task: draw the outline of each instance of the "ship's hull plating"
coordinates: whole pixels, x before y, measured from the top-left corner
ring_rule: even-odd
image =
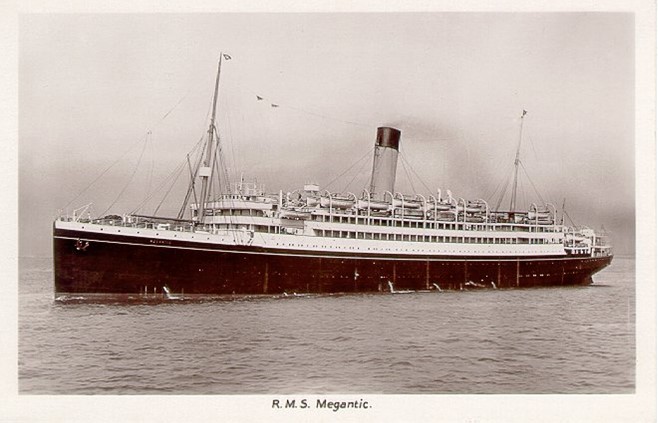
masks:
[[[55,294],[162,294],[165,286],[173,295],[263,295],[315,293],[389,292],[392,285],[395,290],[458,289],[481,288],[511,288],[549,286],[584,285],[592,283],[592,275],[609,264],[613,257],[555,257],[521,258],[498,257],[482,258],[450,257],[389,257],[305,254],[297,251],[282,252],[250,247],[209,246],[186,242],[152,243],[153,240],[106,234],[102,235],[70,230],[55,229],[54,250]]]

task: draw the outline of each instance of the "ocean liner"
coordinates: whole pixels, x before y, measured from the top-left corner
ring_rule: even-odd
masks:
[[[525,212],[516,210],[516,189],[519,157],[517,148],[516,169],[509,210],[501,211],[481,199],[470,201],[439,190],[431,195],[407,195],[394,191],[401,131],[391,127],[377,128],[369,187],[359,194],[330,192],[311,182],[296,191],[267,194],[262,186],[241,180],[230,189],[213,195],[212,184],[218,177],[221,149],[215,120],[222,62],[220,54],[209,127],[199,165],[190,172],[190,184],[180,214],[171,218],[130,214],[93,218],[80,211],[57,217],[53,226],[55,296],[127,295],[136,298],[151,297],[179,298],[201,296],[213,297],[355,293],[390,293],[474,289],[495,289],[592,284],[592,275],[610,264],[613,256],[605,235],[586,227],[566,226],[552,204],[531,204]]]

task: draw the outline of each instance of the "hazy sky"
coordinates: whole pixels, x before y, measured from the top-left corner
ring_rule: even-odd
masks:
[[[124,193],[107,212],[121,214],[133,210],[177,167],[205,132],[219,51],[232,55],[222,70],[219,127],[231,177],[241,174],[265,183],[268,191],[292,190],[311,180],[325,186],[353,164],[352,169],[328,188],[360,192],[367,183],[377,125],[393,125],[402,131],[401,151],[404,158],[398,165],[397,190],[427,194],[427,189],[450,189],[456,197],[488,199],[511,175],[522,109],[527,110],[521,156],[525,169],[544,199],[560,207],[564,199],[572,220],[598,229],[602,224],[613,233],[617,252],[634,252],[634,23],[632,14],[603,13],[533,14],[467,13],[392,13],[380,14],[31,15],[22,15],[19,24],[19,185],[20,255],[50,256],[52,219],[74,199],[68,210],[93,202],[95,213],[103,213],[127,185]],[[162,207],[175,213],[183,197],[186,181],[182,177]],[[518,203],[524,207],[536,199],[532,185],[522,176]],[[166,186],[141,212],[150,214],[167,190]],[[85,192],[77,195],[114,162],[118,162]]]

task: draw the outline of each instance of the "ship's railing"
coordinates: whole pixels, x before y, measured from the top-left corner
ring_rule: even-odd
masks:
[[[195,228],[195,222],[188,220],[153,216],[135,215],[134,214],[125,216],[122,221],[125,226],[142,227],[152,229],[178,231],[189,232],[193,232]]]
[[[613,248],[609,238],[610,234],[604,230],[599,231],[594,231],[593,250],[593,256],[609,256],[613,255]]]
[[[554,207],[546,205],[543,209],[533,203],[528,212],[503,212],[490,210],[488,203],[482,199],[471,201],[449,195],[445,200],[439,191],[438,197],[417,195],[412,197],[398,193],[385,192],[383,201],[377,199],[377,206],[381,207],[385,201],[389,206],[386,210],[374,210],[369,206],[374,203],[367,190],[361,200],[365,199],[365,204],[354,194],[335,195],[326,191],[322,193],[328,201],[324,207],[319,203],[314,207],[308,207],[305,200],[296,205],[294,191],[279,199],[285,208],[275,208],[267,213],[254,207],[255,215],[275,219],[272,223],[276,227],[279,218],[291,211],[305,214],[296,218],[311,221],[321,221],[327,223],[352,223],[376,226],[383,226],[446,230],[525,233],[560,233],[565,232],[564,226],[556,224],[556,212]],[[197,222],[149,216],[132,215],[124,217],[116,216],[95,220],[98,224],[119,225],[181,231],[210,230],[216,227],[209,223],[202,225]],[[248,221],[238,222],[245,214],[236,215],[230,214],[229,226],[248,224]],[[430,214],[439,211],[439,206],[443,209],[449,206],[450,219],[440,219],[438,213]],[[551,215],[550,224],[539,220],[547,217],[539,213]],[[274,199],[267,197],[269,202]],[[352,207],[345,207],[351,203]],[[551,214],[549,207],[553,209]]]
[[[286,193],[284,205],[286,209],[303,210],[315,216],[329,216],[329,218],[345,216],[391,219],[400,222],[437,222],[492,225],[509,225],[501,229],[519,232],[563,232],[558,222],[554,205],[547,204],[542,208],[533,203],[528,212],[508,212],[492,211],[486,201],[482,199],[471,201],[449,195],[447,199],[443,199],[439,190],[437,198],[432,195],[428,197],[418,194],[413,197],[397,192],[384,191],[379,199],[373,201],[371,193],[365,189],[360,199],[354,193],[338,194],[326,191],[310,199],[301,197],[299,190]],[[296,199],[295,192],[300,197]]]
[[[593,257],[602,257],[611,256],[613,252],[612,246],[609,241],[607,232],[598,232],[584,226],[579,227],[569,227],[565,229],[564,247],[567,252],[574,253],[586,253]]]
[[[67,222],[89,223],[97,225],[119,227],[152,229],[183,232],[194,232],[197,227],[194,222],[187,220],[152,216],[130,215],[118,216],[120,215],[109,215],[99,218],[81,218],[79,214],[61,215],[56,220]]]
[[[555,206],[549,203],[541,207],[532,203],[527,211],[492,211],[484,199],[466,200],[462,198],[454,198],[450,192],[447,198],[441,197],[441,191],[437,190],[438,196],[417,194],[413,197],[399,192],[384,191],[377,200],[373,199],[372,195],[368,190],[364,190],[360,199],[354,193],[332,193],[326,190],[321,193],[302,193],[299,189],[285,194],[283,206],[289,208],[295,208],[309,206],[321,213],[321,210],[328,210],[329,214],[346,214],[373,216],[388,216],[402,220],[410,220],[487,223],[508,223],[531,226],[559,226],[557,222],[557,212]]]
[[[445,221],[425,219],[416,219],[402,218],[398,215],[392,215],[382,216],[361,214],[349,209],[328,210],[324,208],[302,207],[288,207],[268,214],[255,214],[264,218],[273,219],[270,224],[275,226],[281,223],[278,219],[287,219],[304,220],[308,222],[320,222],[324,224],[350,224],[370,226],[381,226],[430,230],[480,231],[489,232],[524,233],[532,233],[541,234],[546,233],[561,234],[566,231],[562,225],[538,225],[515,223],[500,223],[493,221]],[[237,215],[219,215],[226,218],[226,221],[216,221],[215,224],[230,225],[236,225],[253,224],[254,215],[241,213]],[[560,243],[562,238],[554,237],[555,243]]]
[[[85,205],[73,210],[70,215],[68,212],[64,212],[64,210],[59,210],[57,215],[56,220],[62,221],[77,222],[87,222],[91,221],[91,212],[93,207],[93,203],[89,203]]]
[[[242,181],[233,184],[233,193],[235,194],[247,196],[260,196],[264,195],[265,188],[264,184],[260,184],[253,182],[247,182]]]

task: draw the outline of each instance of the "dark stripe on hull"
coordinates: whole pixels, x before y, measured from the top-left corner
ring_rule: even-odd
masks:
[[[591,276],[609,264],[613,257],[581,258],[549,257],[540,258],[392,257],[341,255],[337,253],[320,257],[315,253],[269,251],[252,247],[235,247],[206,244],[158,240],[55,229],[54,243],[55,290],[57,294],[120,294],[161,293],[166,285],[173,294],[230,295],[257,295],[262,294],[368,292],[389,291],[389,280],[396,290],[419,290],[432,289],[436,283],[441,289],[459,289],[477,285],[504,288],[590,284]]]

